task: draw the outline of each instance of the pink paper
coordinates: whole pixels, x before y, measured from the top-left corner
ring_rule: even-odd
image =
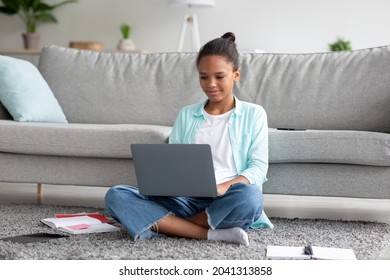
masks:
[[[90,227],[90,225],[86,224],[80,224],[76,225],[70,226],[67,227],[73,230],[79,230],[86,229]]]

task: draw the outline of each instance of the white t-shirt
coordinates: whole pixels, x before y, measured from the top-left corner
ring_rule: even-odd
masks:
[[[206,116],[206,122],[199,130],[195,140],[195,144],[209,144],[211,148],[216,179],[217,184],[219,184],[229,180],[237,176],[237,172],[234,161],[233,156],[228,128],[228,124],[230,117],[234,110],[233,109],[221,115],[211,115],[204,111],[204,115]]]

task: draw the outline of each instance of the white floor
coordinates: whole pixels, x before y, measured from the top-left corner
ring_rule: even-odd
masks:
[[[356,199],[346,198],[312,197],[286,196],[278,195],[265,195],[264,202],[264,207],[268,216],[273,217],[302,218],[316,218],[369,221],[377,222],[390,223],[390,200],[380,199]],[[0,183],[0,203],[38,203],[63,205],[103,207],[103,202],[104,196],[108,188],[98,187],[63,186],[49,185],[45,185],[43,196],[39,197],[37,194],[37,188],[35,184],[22,184]],[[390,246],[381,258],[385,259],[390,259]]]

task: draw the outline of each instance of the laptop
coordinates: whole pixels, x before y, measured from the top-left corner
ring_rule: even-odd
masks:
[[[210,145],[205,144],[131,144],[131,148],[138,187],[141,194],[151,196],[182,196],[205,197],[213,197],[217,196],[216,182],[211,151]]]

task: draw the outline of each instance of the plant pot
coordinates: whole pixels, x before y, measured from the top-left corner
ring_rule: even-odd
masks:
[[[39,34],[35,33],[23,33],[22,35],[24,44],[24,48],[27,49],[38,49],[39,41]]]
[[[118,44],[117,49],[120,51],[132,51],[136,50],[136,47],[134,42],[133,39],[121,39]]]

